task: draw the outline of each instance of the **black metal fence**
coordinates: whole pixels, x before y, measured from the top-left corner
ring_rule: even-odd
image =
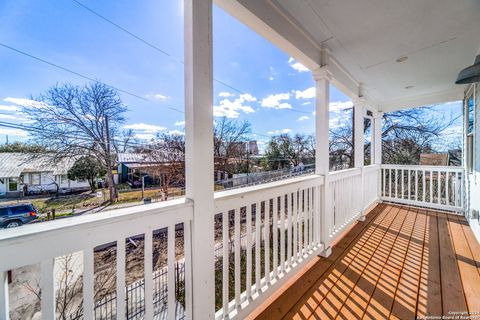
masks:
[[[126,320],[143,319],[145,311],[145,281],[142,279],[126,286]],[[153,298],[154,312],[156,316],[167,310],[168,284],[168,270],[166,267],[154,272],[153,277],[153,284],[154,294]],[[116,291],[96,301],[94,307],[94,318],[100,320],[112,320],[116,319]],[[179,303],[185,309],[184,299],[185,295],[185,261],[175,261],[175,293],[177,304],[177,318],[183,318],[183,313],[178,307]],[[83,310],[81,309],[69,316],[70,320],[78,320],[83,319]]]

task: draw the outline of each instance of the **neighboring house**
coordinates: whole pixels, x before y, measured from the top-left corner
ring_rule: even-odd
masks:
[[[74,163],[74,159],[60,161],[55,163],[43,156],[37,154],[27,153],[0,153],[0,196],[21,196],[27,194],[36,194],[48,192],[56,192],[58,187],[59,192],[63,193],[80,190],[85,190],[89,189],[89,185],[87,181],[73,181],[68,179],[67,174],[68,171]]]
[[[118,171],[118,175],[115,179],[117,183],[124,183],[136,181],[140,179],[142,175],[148,175],[148,168],[157,167],[159,166],[160,162],[147,154],[139,153],[119,153],[117,156]]]

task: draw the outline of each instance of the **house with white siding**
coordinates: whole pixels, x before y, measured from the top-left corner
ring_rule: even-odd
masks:
[[[68,179],[67,173],[75,161],[74,159],[67,159],[56,162],[42,155],[30,153],[0,153],[0,196],[6,197],[15,196],[20,196],[28,194],[32,194],[49,193],[58,191],[64,193],[89,189],[88,181],[73,181]]]

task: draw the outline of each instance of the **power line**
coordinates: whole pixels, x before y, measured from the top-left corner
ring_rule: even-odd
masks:
[[[45,132],[54,133],[58,134],[58,132],[44,128],[40,128],[32,126],[27,126],[22,124],[18,124],[2,121],[0,121],[0,127],[4,127],[9,128],[22,130],[32,132],[38,131]],[[130,142],[132,141],[127,142],[112,138],[111,141],[123,144],[126,146],[135,147],[140,147],[144,150],[153,151],[158,151],[162,149],[169,149],[173,150],[178,151],[178,148],[170,147],[166,146],[162,146],[156,149],[151,147],[148,143],[142,144],[144,143]],[[81,141],[92,142],[91,138],[76,136],[62,135],[62,137],[74,139]],[[273,159],[268,159],[268,161],[288,161],[292,159],[287,158],[275,158]],[[232,157],[214,157],[220,159],[232,159]],[[246,160],[248,159],[242,158],[235,158],[237,159]],[[242,142],[250,142],[251,140],[241,141]]]
[[[166,56],[178,63],[184,64],[184,61],[178,59],[164,50],[161,49],[157,46],[148,41],[141,37],[135,34],[123,27],[94,10],[77,0],[71,0],[86,10],[115,27],[148,46]],[[242,90],[238,89],[231,85],[225,82],[214,77],[213,80],[241,94],[246,94],[246,92]],[[290,109],[284,109],[294,112],[310,114],[310,112],[292,108]]]
[[[21,50],[12,47],[0,42],[0,46],[1,46],[15,52],[33,59],[51,66],[64,71],[93,82],[100,83],[105,85],[118,91],[139,99],[146,101],[146,102],[155,103],[155,102],[139,95],[103,82],[67,68],[51,62]],[[180,113],[184,113],[185,112],[176,108],[167,106],[167,108]]]

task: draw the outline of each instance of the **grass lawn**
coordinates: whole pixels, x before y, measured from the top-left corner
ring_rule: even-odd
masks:
[[[57,216],[71,215],[73,210],[81,210],[93,208],[103,205],[106,205],[108,201],[108,189],[98,190],[99,191],[103,191],[105,197],[97,197],[96,193],[86,192],[76,194],[55,196],[40,198],[24,198],[1,202],[4,205],[18,203],[32,203],[38,209],[40,213],[45,213],[54,209],[58,212]],[[124,190],[119,191],[117,204],[137,202],[142,201],[142,193],[141,189]],[[161,193],[159,189],[147,189],[144,193],[144,198],[151,198],[155,201],[160,199]],[[169,199],[177,198],[184,195],[183,190],[176,188],[172,188],[169,192]],[[61,211],[71,211],[66,213]]]

